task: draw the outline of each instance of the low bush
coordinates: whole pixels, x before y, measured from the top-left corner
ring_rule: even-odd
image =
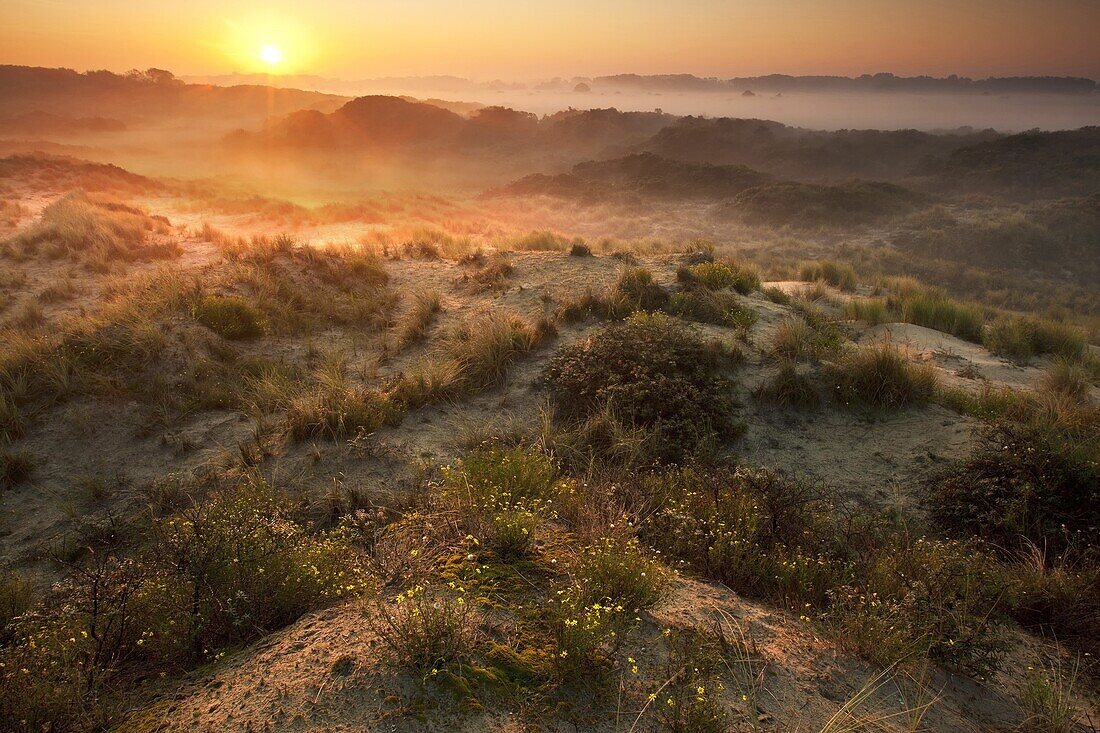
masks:
[[[445,588],[428,588],[417,586],[397,595],[392,603],[379,603],[376,607],[376,614],[382,621],[374,626],[380,637],[393,654],[395,662],[425,675],[437,673],[449,664],[469,658],[480,640],[473,604],[468,602],[461,588],[457,593]]]
[[[542,522],[556,516],[556,501],[561,491],[553,462],[544,452],[521,445],[509,448],[486,446],[471,451],[452,466],[444,469],[442,492],[444,500],[454,506],[467,533],[502,559],[512,559],[528,555]]]
[[[731,288],[742,294],[747,294],[760,289],[761,283],[758,271],[750,266],[724,262],[705,262],[694,265],[679,267],[676,279],[688,286],[698,286],[711,290],[719,290]]]
[[[569,255],[577,257],[591,257],[593,253],[590,247],[586,244],[582,242],[575,242],[570,246]]]
[[[209,295],[200,299],[193,308],[193,315],[197,321],[225,339],[234,340],[253,338],[263,335],[265,331],[264,320],[261,312],[245,299],[235,296],[225,296]]]
[[[559,414],[569,420],[583,420],[608,407],[619,418],[632,425],[657,429],[660,434],[660,458],[677,460],[696,450],[707,441],[731,438],[739,432],[733,417],[732,381],[721,375],[725,353],[718,345],[704,341],[674,320],[661,314],[639,314],[618,325],[612,326],[579,344],[562,350],[551,362],[545,374]]]
[[[641,527],[642,536],[668,558],[746,595],[767,599],[821,620],[839,632],[842,641],[866,657],[888,664],[923,654],[963,670],[981,673],[991,668],[999,649],[996,616],[1004,586],[994,563],[969,545],[926,539],[870,514],[842,517],[826,496],[758,468],[710,469],[690,467],[642,477],[638,490],[659,508]]]
[[[626,612],[636,613],[640,610],[652,608],[661,598],[667,586],[667,572],[659,561],[639,546],[636,540],[623,540],[605,537],[580,553],[573,570],[574,581],[578,589],[577,598],[583,604],[589,605],[597,603],[624,608]]]
[[[998,546],[1013,552],[1023,540],[1056,553],[1073,546],[1100,548],[1100,471],[1096,417],[1079,425],[1058,424],[1042,419],[997,421],[987,432],[977,453],[931,480],[928,503],[931,514],[944,528],[958,534],[975,534]]]
[[[836,399],[846,404],[861,404],[884,409],[894,409],[909,405],[927,403],[936,393],[939,381],[935,368],[930,364],[913,363],[904,352],[887,341],[853,349],[842,356],[839,362],[829,369]]]
[[[358,555],[346,532],[310,533],[295,513],[299,504],[257,476],[247,476],[238,483],[193,500],[187,508],[151,523],[132,551],[123,553],[111,532],[96,531],[81,540],[95,550],[69,564],[70,573],[46,601],[15,625],[14,641],[0,650],[0,720],[19,721],[29,729],[107,729],[119,720],[141,680],[206,664],[221,657],[226,648],[244,644],[288,624],[310,610],[364,589],[366,580]]]
[[[699,288],[693,288],[673,294],[667,306],[669,313],[691,320],[745,330],[749,329],[757,320],[756,312],[740,303],[738,296],[732,293]]]

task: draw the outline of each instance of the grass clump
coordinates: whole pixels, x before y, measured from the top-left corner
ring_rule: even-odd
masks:
[[[569,254],[570,256],[581,257],[590,257],[594,255],[590,247],[586,244],[582,242],[574,242],[570,247]]]
[[[759,399],[786,407],[793,407],[805,409],[815,409],[821,405],[821,396],[811,380],[805,375],[801,373],[793,362],[788,361],[782,363],[778,371],[770,378],[762,382],[754,391],[754,395]]]
[[[984,335],[983,343],[992,352],[1003,355],[1020,362],[1025,362],[1036,356],[1051,354],[1069,359],[1081,358],[1087,346],[1083,332],[1070,324],[1054,320],[1031,317],[1007,317],[995,321]]]
[[[1067,665],[1056,661],[1044,662],[1028,666],[1022,704],[1027,715],[1021,729],[1038,733],[1070,733],[1078,728],[1080,711],[1075,699],[1080,673],[1080,661]]]
[[[887,341],[856,348],[844,354],[838,363],[830,370],[836,398],[846,404],[861,404],[884,409],[895,409],[906,406],[927,403],[936,393],[940,381],[932,364],[920,364],[912,362],[903,351]]]
[[[778,325],[768,351],[770,357],[780,362],[817,361],[838,349],[843,338],[838,328],[822,314],[810,305],[799,309],[800,315],[790,315]]]
[[[260,311],[245,299],[235,296],[208,295],[201,298],[193,309],[193,316],[200,323],[223,338],[230,340],[239,340],[259,337],[265,333],[264,319]]]
[[[879,298],[863,298],[853,297],[844,304],[844,316],[848,319],[866,322],[872,325],[877,325],[892,320],[892,314],[884,300]]]
[[[1040,387],[1049,392],[1059,395],[1063,395],[1076,402],[1086,401],[1091,390],[1093,378],[1088,367],[1081,360],[1057,357],[1046,371],[1040,381]]]
[[[34,471],[35,461],[32,455],[25,451],[0,447],[0,490],[6,490],[14,487],[28,480]]]
[[[925,289],[911,296],[894,299],[893,307],[898,313],[902,321],[922,326],[954,335],[973,342],[981,342],[984,315],[979,307],[959,303],[947,297],[942,291],[935,289]]]
[[[19,257],[37,254],[50,259],[66,258],[82,262],[93,271],[106,272],[117,262],[144,261],[177,257],[183,251],[173,238],[149,242],[148,234],[167,235],[170,230],[166,220],[161,217],[151,217],[139,210],[121,203],[91,199],[82,192],[68,194],[43,209],[38,221],[3,244],[4,250],[11,256]]]
[[[435,290],[416,292],[412,306],[401,325],[399,338],[402,345],[408,345],[420,341],[435,318],[442,309],[441,294]]]
[[[403,415],[402,405],[382,390],[354,383],[347,375],[348,365],[344,355],[337,352],[326,354],[315,371],[311,388],[302,388],[284,375],[274,374],[256,384],[258,397],[265,394],[280,395],[285,399],[286,421],[291,436],[297,440],[327,437],[337,439],[355,435],[360,432],[370,433],[385,423],[397,422]],[[282,399],[274,402],[277,407]]]
[[[499,384],[511,366],[519,356],[532,350],[544,337],[536,328],[522,318],[513,314],[494,312],[484,317],[469,321],[457,327],[447,336],[443,345],[443,354],[456,364],[463,390],[472,391],[487,388]]]
[[[821,260],[802,264],[799,271],[799,279],[805,282],[811,282],[822,281],[843,291],[854,291],[859,279],[854,269],[849,265],[829,260]]]
[[[557,410],[568,420],[583,421],[607,408],[628,425],[653,429],[659,433],[657,457],[666,460],[677,460],[695,451],[711,440],[729,438],[739,433],[733,418],[732,382],[721,374],[725,353],[720,346],[704,341],[674,320],[661,314],[637,314],[623,323],[609,327],[580,344],[564,349],[552,360],[545,373]]]
[[[613,297],[618,307],[614,310],[623,315],[637,311],[658,311],[663,309],[669,301],[669,295],[662,286],[655,281],[652,274],[648,269],[641,267],[627,267],[621,274],[613,292]]]

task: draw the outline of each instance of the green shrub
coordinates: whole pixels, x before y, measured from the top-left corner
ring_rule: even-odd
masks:
[[[553,461],[545,453],[523,445],[507,448],[488,445],[471,451],[454,465],[443,470],[443,498],[456,508],[467,533],[503,559],[522,557],[529,553],[542,521],[556,516],[556,501],[561,491]]]
[[[757,321],[756,312],[740,303],[738,297],[732,293],[699,288],[694,288],[676,293],[671,297],[667,307],[668,312],[681,317],[700,322],[747,330]]]
[[[623,324],[612,326],[579,344],[562,350],[551,362],[545,373],[558,413],[567,419],[581,421],[607,407],[628,424],[657,429],[660,434],[660,457],[669,460],[677,460],[696,450],[706,441],[734,437],[739,430],[733,419],[732,383],[721,374],[723,351],[716,345],[703,341],[677,322],[664,315],[635,315]]]
[[[984,336],[983,343],[991,351],[1024,362],[1035,356],[1052,354],[1070,359],[1080,358],[1084,354],[1086,347],[1086,341],[1082,332],[1070,324],[1052,320],[1029,317],[1001,318],[993,323]]]
[[[606,671],[613,662],[616,654],[623,644],[626,630],[631,626],[633,617],[624,607],[598,602],[587,604],[577,598],[577,587],[559,591],[558,598],[552,599],[547,613],[553,645],[552,662],[554,674],[559,681],[572,681],[578,678],[597,676]]]
[[[823,281],[841,290],[848,291],[854,290],[858,282],[858,278],[855,271],[850,265],[839,263],[829,260],[803,263],[800,268],[799,279],[805,282]]]
[[[193,315],[197,321],[222,337],[231,340],[253,338],[263,335],[265,328],[262,314],[245,299],[235,296],[225,296],[209,295],[200,299],[193,309]]]
[[[14,642],[0,650],[0,720],[23,720],[29,729],[111,728],[128,709],[135,681],[188,669],[218,659],[226,648],[245,644],[292,622],[310,610],[363,589],[368,581],[346,532],[310,533],[294,514],[299,504],[255,475],[251,477],[192,501],[187,508],[156,521],[133,549],[122,555],[116,543],[89,534],[80,542],[94,548],[55,589],[55,594],[19,624]]]
[[[949,531],[959,534],[976,534],[994,545],[1014,552],[1023,540],[1057,553],[1071,546],[1100,548],[1100,469],[1096,416],[1080,425],[1061,425],[1038,419],[1022,422],[1002,420],[993,425],[983,439],[981,447],[973,456],[955,465],[931,482],[928,504],[933,518]]]
[[[661,599],[667,583],[667,572],[660,562],[639,547],[636,540],[623,541],[605,537],[583,551],[580,555],[574,568],[574,580],[577,587],[578,600],[583,604],[601,603],[613,606],[622,606],[629,613],[653,607]]]
[[[918,364],[913,362],[900,350],[888,342],[884,342],[861,347],[850,351],[830,370],[836,398],[846,404],[862,404],[885,409],[893,409],[914,404],[924,404],[936,394],[939,379],[932,364]]]
[[[691,467],[642,477],[637,490],[658,508],[641,527],[643,537],[670,559],[680,561],[688,569],[724,583],[738,593],[773,601],[830,624],[858,653],[886,664],[924,654],[965,671],[988,672],[1000,648],[995,619],[1004,586],[994,562],[967,545],[925,539],[866,512],[841,517],[827,497],[760,468],[706,469]]]
[[[731,288],[742,294],[747,294],[760,289],[760,277],[758,271],[749,266],[723,262],[705,262],[694,265],[680,267],[677,272],[677,279],[686,285],[696,285],[711,290],[720,290]]]
[[[441,671],[446,665],[466,659],[472,654],[480,640],[473,603],[468,602],[461,588],[457,594],[442,588],[428,588],[417,586],[397,595],[392,604],[380,603],[376,606],[377,615],[382,621],[374,626],[380,637],[394,655],[396,663],[424,674],[432,674]]]
[[[996,565],[987,557],[964,544],[894,533],[887,538],[860,567],[849,582],[832,592],[826,619],[845,643],[867,659],[886,666],[908,658],[927,656],[947,666],[975,674],[985,674],[994,669],[1003,644],[989,616],[998,606],[1006,585]]]

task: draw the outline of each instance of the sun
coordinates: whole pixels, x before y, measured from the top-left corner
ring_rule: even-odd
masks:
[[[259,51],[259,58],[268,65],[276,65],[282,62],[284,58],[281,50],[275,46],[271,45],[263,45]]]

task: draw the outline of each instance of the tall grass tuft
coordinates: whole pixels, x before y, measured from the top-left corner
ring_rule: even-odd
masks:
[[[935,368],[930,364],[918,364],[910,360],[906,354],[888,341],[853,349],[845,354],[831,370],[836,398],[846,404],[862,404],[885,409],[894,409],[909,405],[926,403],[935,395],[939,381]]]

